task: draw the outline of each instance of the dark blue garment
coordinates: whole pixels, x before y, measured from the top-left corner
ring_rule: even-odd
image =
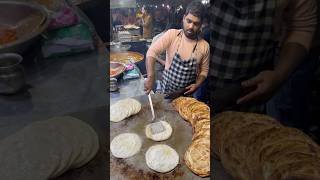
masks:
[[[153,24],[153,29],[152,31],[153,37],[159,34],[164,31],[166,27],[166,23],[159,21],[154,21]]]
[[[210,32],[211,32],[209,27],[207,27],[203,29],[202,32],[203,39],[207,41],[209,44],[210,42]]]
[[[267,114],[273,117],[278,120],[283,124],[287,126],[298,128],[306,131],[309,127],[311,118],[308,109],[309,99],[311,95],[312,90],[312,86],[315,72],[319,64],[319,58],[315,56],[308,56],[301,64],[297,69],[289,78],[285,83],[267,103],[266,108]]]
[[[199,88],[194,92],[193,97],[200,101],[204,102],[205,103],[209,102],[208,101],[208,90],[207,92],[208,84],[208,79],[205,79],[205,80]]]

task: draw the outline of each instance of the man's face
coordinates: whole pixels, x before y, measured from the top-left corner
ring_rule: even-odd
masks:
[[[184,34],[185,34],[187,38],[192,39],[196,39],[200,31],[201,27],[201,19],[189,13],[186,15],[184,15],[183,20],[183,26]]]

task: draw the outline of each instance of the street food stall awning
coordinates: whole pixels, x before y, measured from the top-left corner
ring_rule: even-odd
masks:
[[[110,7],[111,9],[120,8],[136,8],[136,0],[111,0],[110,3]]]

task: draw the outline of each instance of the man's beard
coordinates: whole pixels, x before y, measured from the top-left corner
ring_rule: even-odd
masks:
[[[186,37],[190,39],[196,39],[198,35],[198,33],[191,30],[187,30],[184,28],[183,30]]]

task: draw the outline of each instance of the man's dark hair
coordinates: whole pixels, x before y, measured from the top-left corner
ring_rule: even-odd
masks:
[[[151,7],[147,6],[144,6],[144,8],[148,15],[149,14],[151,13]]]
[[[188,5],[186,9],[185,15],[188,15],[189,13],[193,15],[194,16],[198,17],[202,21],[204,18],[206,10],[204,5],[198,0],[195,0],[188,4]]]

